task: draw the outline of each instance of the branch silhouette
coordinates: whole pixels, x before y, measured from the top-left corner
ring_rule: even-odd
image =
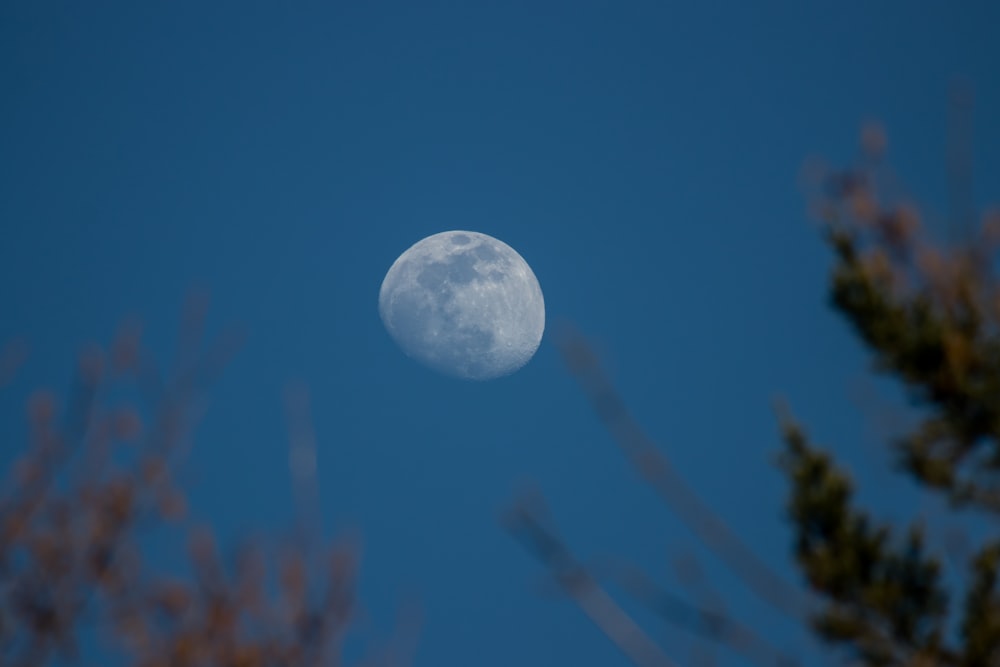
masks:
[[[766,564],[733,532],[722,518],[715,514],[674,470],[665,454],[651,441],[631,415],[624,402],[603,370],[592,348],[575,329],[566,326],[559,337],[558,346],[568,367],[584,391],[593,408],[640,477],[646,481],[699,539],[715,552],[732,571],[761,599],[791,618],[798,620],[809,614],[812,604],[805,593],[780,577]]]
[[[118,657],[137,667],[282,667],[341,664],[345,640],[356,618],[357,547],[349,541],[322,541],[314,508],[316,480],[307,452],[312,431],[304,391],[289,396],[290,460],[296,490],[300,490],[298,540],[282,545],[245,544],[226,558],[210,528],[194,524],[178,481],[178,469],[191,447],[193,430],[204,407],[204,396],[239,342],[236,336],[224,335],[204,344],[206,302],[195,299],[185,313],[173,373],[161,374],[144,348],[137,324],[126,324],[106,354],[95,345],[83,350],[65,411],[51,392],[38,392],[29,399],[27,412],[29,441],[0,489],[0,665],[36,667],[53,661],[92,660],[91,650],[106,658]],[[190,575],[179,576],[152,568],[142,539],[145,529],[172,523],[188,544]],[[394,646],[368,664],[407,665],[414,645],[411,631]],[[102,641],[82,656],[79,641],[85,635]],[[413,614],[403,618],[405,632],[414,629]],[[24,356],[7,353],[4,360]]]
[[[797,659],[787,654],[764,639],[749,626],[738,621],[728,614],[701,608],[688,602],[654,583],[648,576],[635,567],[619,573],[616,579],[620,586],[666,621],[673,625],[728,647],[754,664],[764,667],[796,667],[800,664]]]
[[[516,538],[547,567],[559,585],[576,603],[581,609],[616,645],[638,667],[676,667],[676,665],[600,585],[584,566],[578,562],[563,542],[546,525],[539,510],[525,499],[514,504],[503,517],[503,523],[509,532]]]

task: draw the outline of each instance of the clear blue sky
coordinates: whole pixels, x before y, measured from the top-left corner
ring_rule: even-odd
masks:
[[[872,469],[871,432],[852,397],[867,365],[862,351],[825,304],[826,250],[806,217],[796,174],[809,154],[849,159],[862,121],[878,117],[889,130],[891,155],[914,192],[939,212],[946,211],[945,137],[949,83],[964,76],[976,91],[976,196],[1000,199],[1000,4],[940,2],[819,3],[507,2],[3,2],[0,17],[0,339],[25,336],[35,353],[0,408],[3,433],[13,433],[27,388],[43,383],[62,390],[80,344],[109,338],[125,314],[144,320],[153,352],[166,365],[184,296],[195,285],[212,292],[212,327],[242,324],[248,340],[216,388],[187,470],[194,513],[233,539],[255,529],[280,532],[293,514],[280,390],[290,378],[305,381],[313,392],[322,504],[328,534],[357,525],[365,540],[362,597],[375,629],[389,633],[398,600],[416,593],[426,613],[416,665],[619,666],[626,662],[571,604],[538,593],[542,570],[499,528],[496,518],[521,480],[534,479],[545,492],[564,535],[585,559],[616,554],[636,561],[678,590],[667,556],[693,549],[733,611],[783,645],[803,646],[802,635],[751,599],[631,474],[546,338],[532,363],[510,378],[475,385],[434,375],[401,354],[383,329],[376,310],[379,285],[392,260],[418,239],[446,229],[475,229],[506,241],[529,262],[542,285],[550,323],[571,320],[594,341],[627,401],[690,481],[766,559],[788,572],[790,535],[781,517],[786,486],[770,461],[779,444],[770,400],[783,393],[817,438],[836,445],[861,480],[863,497],[900,510],[886,476]],[[649,625],[678,661],[688,662],[692,648],[684,635]]]

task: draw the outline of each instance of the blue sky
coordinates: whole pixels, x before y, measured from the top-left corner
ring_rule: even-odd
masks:
[[[851,159],[862,121],[879,118],[889,131],[891,157],[913,192],[938,214],[947,212],[945,160],[948,86],[959,76],[975,91],[976,202],[1000,198],[1000,50],[995,35],[1000,9],[996,3],[362,2],[2,3],[0,15],[0,341],[22,335],[34,353],[0,407],[4,433],[13,433],[29,386],[64,388],[81,344],[108,340],[124,315],[141,317],[153,352],[167,365],[185,294],[199,286],[212,293],[211,326],[239,324],[247,341],[217,386],[186,471],[194,513],[233,539],[254,530],[282,532],[293,513],[281,395],[289,379],[309,385],[318,439],[321,503],[328,535],[356,525],[364,537],[362,597],[377,632],[389,633],[398,601],[415,594],[425,611],[416,665],[626,665],[624,658],[566,601],[539,593],[542,570],[497,525],[497,515],[525,479],[539,484],[566,539],[587,560],[614,554],[636,561],[679,590],[669,558],[685,551],[697,555],[728,607],[785,646],[805,648],[801,633],[760,607],[631,473],[563,366],[549,336],[531,363],[511,378],[471,384],[435,375],[401,354],[378,321],[377,298],[382,277],[400,252],[427,235],[450,229],[479,230],[509,243],[528,261],[541,283],[549,322],[570,321],[591,338],[632,410],[693,485],[766,559],[788,573],[790,535],[780,515],[786,487],[770,461],[779,443],[770,401],[782,393],[820,441],[834,444],[861,482],[861,496],[899,517],[911,512],[912,494],[888,482],[857,389],[864,384],[866,356],[824,301],[828,254],[805,212],[796,177],[806,156]],[[693,648],[683,634],[647,625],[685,663]]]

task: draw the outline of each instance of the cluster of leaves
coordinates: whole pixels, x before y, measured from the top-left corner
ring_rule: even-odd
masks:
[[[339,543],[312,552],[289,547],[272,559],[264,548],[246,547],[229,563],[220,557],[211,531],[189,525],[185,498],[175,482],[177,464],[184,453],[199,406],[201,390],[215,375],[229,344],[180,356],[188,358],[174,379],[162,379],[144,355],[136,329],[126,329],[106,355],[96,348],[82,355],[75,388],[66,410],[60,410],[53,395],[38,392],[28,404],[28,446],[11,467],[9,477],[0,491],[0,664],[34,666],[81,657],[81,636],[100,638],[101,652],[143,667],[221,665],[236,667],[341,664],[342,639],[354,616],[355,550]],[[156,572],[143,548],[143,529],[173,521],[188,536],[191,575],[169,576]]]
[[[815,202],[837,260],[832,274],[831,301],[873,353],[877,370],[902,382],[920,415],[914,426],[892,443],[901,468],[927,487],[945,494],[955,510],[976,509],[994,517],[1000,513],[1000,283],[994,269],[1000,233],[1000,219],[988,215],[973,238],[966,238],[952,248],[928,240],[916,208],[891,193],[888,170],[883,164],[884,137],[870,128],[864,136],[862,163],[847,170],[821,174]],[[814,620],[815,629],[827,640],[848,646],[871,665],[908,664],[983,666],[1000,664],[1000,589],[997,585],[1000,540],[987,541],[971,561],[957,641],[948,636],[950,594],[944,588],[941,562],[927,550],[921,525],[910,525],[903,536],[886,525],[878,525],[853,502],[851,481],[826,452],[811,444],[800,427],[785,418],[782,463],[792,483],[790,515],[796,530],[795,553],[809,583],[825,600]]]

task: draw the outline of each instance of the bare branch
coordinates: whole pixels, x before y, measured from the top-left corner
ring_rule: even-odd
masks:
[[[632,568],[617,575],[617,582],[628,592],[645,604],[667,622],[703,637],[727,646],[753,663],[762,666],[769,665],[785,667],[798,666],[799,662],[762,638],[750,628],[722,612],[707,610],[691,604],[657,585],[637,569]]]
[[[567,327],[560,338],[559,347],[568,366],[582,387],[598,415],[639,475],[649,483],[695,534],[723,560],[757,596],[793,619],[801,620],[808,612],[812,604],[805,594],[778,576],[730,529],[723,519],[712,511],[674,470],[668,459],[646,435],[630,414],[623,401],[605,374],[589,344],[575,331]]]
[[[552,531],[545,526],[538,513],[525,502],[518,502],[505,516],[503,522],[508,530],[547,567],[563,590],[571,597],[581,609],[616,645],[631,661],[640,667],[676,667],[676,665],[596,581]]]

